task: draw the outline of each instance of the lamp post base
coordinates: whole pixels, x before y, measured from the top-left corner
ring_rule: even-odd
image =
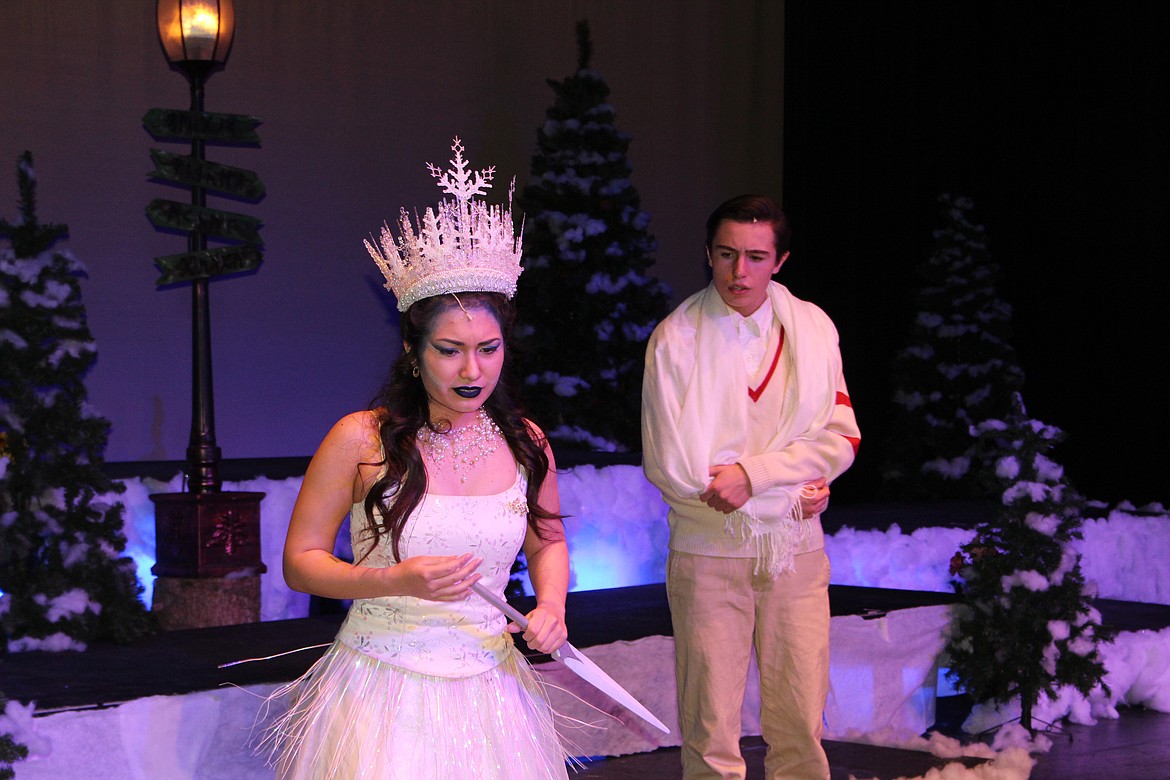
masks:
[[[155,506],[156,562],[151,569],[156,578],[152,607],[164,629],[200,628],[260,621],[260,577],[267,569],[261,558],[260,506],[264,492],[213,492],[156,494],[149,496]]]
[[[266,568],[261,559],[260,505],[264,492],[208,492],[204,493],[184,493],[154,494],[148,498],[155,504],[156,560],[151,573],[161,577],[221,577],[264,573]]]

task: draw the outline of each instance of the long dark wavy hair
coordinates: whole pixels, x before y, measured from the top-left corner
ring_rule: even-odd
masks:
[[[499,382],[482,407],[499,428],[514,458],[527,474],[528,524],[541,539],[549,539],[549,530],[540,521],[559,520],[562,516],[539,507],[538,497],[549,470],[549,461],[544,449],[546,442],[525,420],[518,399],[509,346],[516,315],[514,304],[502,293],[470,292],[429,297],[416,302],[403,315],[400,323],[405,349],[395,362],[389,379],[372,401],[371,408],[379,422],[379,434],[385,458],[379,465],[385,464],[384,474],[371,486],[363,502],[369,525],[365,532],[372,534],[373,548],[384,535],[389,535],[395,562],[400,560],[400,540],[407,519],[421,501],[427,489],[427,475],[417,444],[416,433],[424,426],[443,432],[431,424],[428,398],[421,379],[412,375],[439,316],[448,309],[461,306],[466,309],[481,308],[491,313],[500,325],[504,348],[504,358]]]

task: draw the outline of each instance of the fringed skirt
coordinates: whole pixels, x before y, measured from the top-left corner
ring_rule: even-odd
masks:
[[[567,777],[566,754],[557,735],[551,710],[539,679],[515,649],[501,665],[473,677],[453,679],[417,674],[371,658],[336,641],[303,677],[273,693],[272,704],[287,700],[290,708],[268,728],[261,748],[269,751],[279,780],[545,780]]]

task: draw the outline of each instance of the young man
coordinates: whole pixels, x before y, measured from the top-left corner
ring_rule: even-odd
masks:
[[[836,329],[822,309],[797,298],[771,278],[788,258],[789,225],[780,207],[770,198],[746,194],[721,204],[707,220],[707,255],[713,278],[710,286],[688,298],[656,328],[648,344],[643,390],[643,469],[669,505],[670,543],[667,583],[676,647],[676,675],[684,778],[744,778],[745,765],[739,750],[741,711],[752,648],[756,650],[761,680],[761,725],[767,747],[766,778],[829,778],[829,763],[819,742],[829,674],[829,568],[819,516],[828,504],[829,484],[853,463],[860,437],[844,380]]]

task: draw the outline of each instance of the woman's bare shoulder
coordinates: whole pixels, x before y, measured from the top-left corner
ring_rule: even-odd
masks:
[[[523,421],[532,439],[539,444],[544,445],[547,439],[543,431],[536,422],[528,418],[523,418]]]
[[[377,410],[360,410],[346,415],[339,420],[336,425],[349,429],[372,431],[376,432],[380,421],[380,416]]]
[[[548,457],[551,465],[553,462],[553,455],[550,443],[546,435],[537,423],[525,417],[524,422],[529,432],[532,441],[545,452]]]
[[[380,418],[376,411],[359,411],[347,415],[338,420],[327,435],[325,442],[330,448],[348,453],[358,461],[377,461],[381,459]]]

